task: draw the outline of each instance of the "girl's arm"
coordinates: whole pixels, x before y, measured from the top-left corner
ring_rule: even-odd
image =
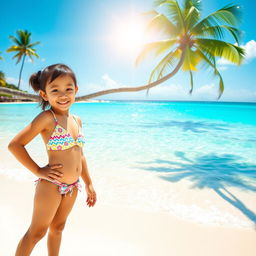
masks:
[[[12,139],[8,145],[8,149],[16,158],[21,163],[34,174],[37,175],[40,167],[35,163],[29,155],[26,149],[25,150],[25,145],[27,144],[47,127],[47,116],[45,112],[41,112],[31,123],[22,130]]]
[[[83,153],[83,149],[82,151],[82,171],[81,176],[84,182],[87,186],[92,185],[92,181],[90,177],[87,165],[86,159]],[[77,119],[82,130],[82,123],[81,119],[77,116]]]
[[[82,155],[82,171],[81,176],[84,182],[87,186],[92,185],[92,180],[91,180],[87,166],[87,163],[84,155]]]
[[[87,198],[86,202],[89,207],[93,207],[95,204],[97,200],[97,195],[92,184],[91,178],[90,178],[87,166],[86,160],[84,155],[82,155],[82,172],[81,176],[86,186],[85,187],[86,192],[87,194]]]
[[[97,195],[92,184],[92,181],[90,177],[87,165],[86,159],[83,153],[83,149],[82,152],[82,171],[81,176],[86,186],[85,187],[87,194],[87,201],[86,199],[87,204],[89,207],[93,207],[95,204],[97,200]],[[82,127],[82,123],[79,117],[78,116],[78,120],[81,127]]]

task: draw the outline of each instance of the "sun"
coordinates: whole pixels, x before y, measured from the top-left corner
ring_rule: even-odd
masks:
[[[128,16],[119,18],[115,23],[113,27],[112,37],[112,41],[114,49],[123,54],[130,57],[135,57],[139,53],[143,46],[145,44],[153,40],[153,36],[147,33],[146,32],[146,21],[142,19],[143,18],[136,14],[133,14]]]

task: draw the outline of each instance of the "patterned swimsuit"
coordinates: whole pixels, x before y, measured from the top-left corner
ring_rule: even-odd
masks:
[[[56,117],[53,111],[50,109],[54,117],[56,126],[47,144],[46,145],[47,150],[53,151],[65,150],[77,145],[77,146],[82,147],[83,147],[85,143],[85,139],[83,134],[77,121],[73,115],[73,117],[76,122],[78,126],[78,136],[76,140],[74,140],[70,133],[69,133],[60,125],[59,125]],[[76,182],[75,182],[71,184],[62,183],[56,180],[52,181],[53,180],[44,179],[51,182],[59,186],[59,190],[60,194],[65,194],[65,197],[68,192],[71,192],[70,195],[71,197],[73,190],[74,186],[75,187],[81,191],[80,189],[81,187],[79,178]],[[35,181],[36,185],[43,179],[41,178],[40,178]]]

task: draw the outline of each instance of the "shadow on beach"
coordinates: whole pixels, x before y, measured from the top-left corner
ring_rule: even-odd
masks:
[[[153,162],[159,164],[166,164],[166,167],[140,167],[147,171],[167,173],[167,175],[158,177],[169,182],[178,182],[184,179],[190,180],[193,184],[192,188],[197,188],[202,189],[206,188],[211,189],[217,193],[222,198],[238,209],[249,219],[253,222],[256,228],[256,214],[245,206],[246,205],[234,195],[228,191],[228,187],[234,187],[246,191],[256,192],[256,165],[252,165],[240,162],[241,157],[230,154],[225,154],[221,155],[211,154],[200,156],[193,160],[188,158],[183,152],[175,152],[175,155],[182,161],[179,162],[157,159]]]

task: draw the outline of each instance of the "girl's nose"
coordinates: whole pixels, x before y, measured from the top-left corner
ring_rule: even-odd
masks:
[[[65,96],[67,96],[67,92],[60,92],[60,96],[59,94],[60,97]]]

